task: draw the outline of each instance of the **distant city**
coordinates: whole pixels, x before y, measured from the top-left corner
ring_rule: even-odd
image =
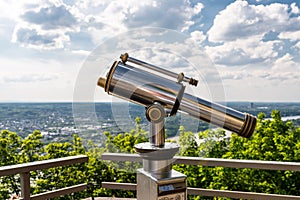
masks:
[[[67,103],[0,103],[0,130],[7,130],[15,132],[24,138],[35,130],[40,130],[46,143],[60,141],[69,141],[72,134],[76,133],[85,140],[91,140],[97,143],[102,144],[104,135],[103,132],[108,131],[112,134],[116,134],[129,131],[135,128],[135,117],[141,118],[141,126],[148,131],[148,123],[144,114],[145,108],[140,106],[124,103],[81,103],[77,104]],[[225,105],[242,112],[247,112],[256,115],[260,112],[264,112],[270,118],[271,111],[275,109],[280,110],[283,117],[296,120],[298,125],[300,118],[300,103],[283,103],[239,102],[229,102]],[[178,114],[176,117],[169,117],[166,121],[166,129],[167,135],[171,137],[176,136],[179,126],[182,125],[189,131],[196,132],[213,127],[204,122],[200,122],[187,116]]]

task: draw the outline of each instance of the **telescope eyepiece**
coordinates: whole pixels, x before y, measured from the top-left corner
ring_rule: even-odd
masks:
[[[97,85],[103,88],[105,88],[106,82],[106,78],[102,77],[101,76],[98,80]]]

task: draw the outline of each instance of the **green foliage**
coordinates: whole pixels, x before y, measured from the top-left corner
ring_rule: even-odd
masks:
[[[136,121],[136,128],[130,131],[130,133],[121,133],[113,137],[108,131],[104,133],[107,138],[105,142],[106,151],[109,152],[118,152],[129,153],[133,153],[135,152],[134,145],[139,143],[146,142],[147,140],[147,133],[141,127],[140,122],[141,120],[138,116],[135,121]]]
[[[290,121],[285,122],[281,120],[280,112],[275,109],[272,113],[272,120],[266,120],[264,114],[260,113],[258,116],[258,122],[255,134],[249,139],[241,138],[235,135],[232,135],[229,146],[229,150],[223,156],[223,158],[232,159],[247,159],[273,161],[282,161],[299,162],[300,158],[299,154],[300,138],[299,128],[295,128]],[[219,188],[221,184],[226,186],[232,190],[239,190],[257,192],[281,194],[300,195],[300,172],[284,171],[256,170],[252,169],[221,169],[222,176],[218,176],[214,183],[212,183],[210,187]]]
[[[22,138],[15,133],[5,130],[0,132],[0,155],[1,153],[0,162],[0,166],[9,165],[16,164],[14,163],[19,163],[19,156],[18,154],[20,150],[21,139]]]
[[[0,166],[11,165],[18,163],[20,163],[20,155],[19,155],[21,143],[21,137],[16,134],[17,133],[6,131],[8,130],[2,130],[4,131],[0,131]],[[1,199],[6,199],[8,198],[11,191],[14,193],[19,193],[20,191],[19,176],[17,175],[12,176],[1,177],[0,180],[0,195]]]
[[[180,146],[180,155],[185,156],[196,156],[198,155],[197,148],[197,144],[196,139],[193,133],[191,132],[186,132],[183,126],[180,126],[179,130],[180,132],[179,142]]]
[[[20,158],[22,163],[31,162],[36,161],[41,159],[40,156],[41,155],[44,153],[43,143],[41,142],[42,136],[42,134],[38,131],[34,131],[33,133],[28,135],[26,138],[22,140],[21,149],[21,158]]]
[[[132,130],[128,133],[122,133],[115,135],[117,136],[112,136],[109,132],[105,132],[106,139],[105,144],[105,152],[111,152],[118,153],[116,152],[129,153],[135,153],[134,145],[147,141],[147,137],[148,135],[146,131],[142,129],[140,123],[141,119],[137,117],[135,121],[136,121],[136,128]],[[110,181],[119,182],[136,183],[136,169],[141,167],[140,163],[122,162],[109,162],[105,163],[109,166],[112,171],[113,175],[113,180]],[[135,193],[128,191],[112,191],[112,195],[118,197],[134,197]]]
[[[266,116],[263,112],[258,115],[258,121],[255,133],[250,139],[242,138],[233,133],[229,139],[226,138],[223,130],[207,130],[199,133],[198,135],[202,142],[196,148],[195,143],[195,137],[190,133],[183,132],[180,141],[180,145],[183,145],[187,151],[180,151],[181,155],[189,156],[193,156],[197,155],[205,157],[233,159],[248,159],[259,160],[280,161],[299,162],[300,158],[299,150],[300,146],[300,128],[295,127],[291,121],[285,122],[281,120],[280,112],[275,109],[272,113],[272,119],[265,119]],[[229,190],[246,191],[277,194],[300,195],[300,173],[293,171],[280,171],[230,168],[194,166],[182,165],[177,165],[173,167],[188,176],[188,185],[192,187],[198,187],[214,189]],[[225,198],[190,197],[188,199],[227,199]]]
[[[100,148],[91,141],[88,140],[86,150],[83,146],[81,139],[78,135],[73,135],[73,140],[69,142],[51,143],[46,145],[42,141],[42,135],[39,131],[35,131],[23,139],[16,133],[4,130],[0,132],[0,166],[69,156],[81,154],[85,154],[90,158],[87,163],[38,171],[31,173],[32,184],[31,193],[36,194],[86,182],[91,185],[88,191],[80,192],[55,199],[80,199],[92,196],[111,196],[134,197],[135,193],[128,191],[109,190],[101,188],[101,183],[105,181],[120,182],[136,182],[136,176],[135,171],[140,165],[136,163],[122,162],[109,162],[101,160],[101,153],[106,152],[134,153],[134,145],[143,142],[147,142],[147,133],[141,128],[140,119],[136,117],[136,128],[127,133],[122,133],[115,135],[105,132],[106,139],[104,148]],[[244,159],[300,162],[300,128],[295,126],[291,121],[283,122],[279,111],[273,110],[271,119],[265,119],[266,115],[261,112],[258,116],[258,121],[255,133],[249,140],[233,134],[228,138],[223,130],[217,129],[203,131],[197,134],[187,131],[181,126],[179,130],[180,135],[179,142],[181,146],[179,156],[195,156],[234,159]],[[173,168],[187,175],[188,186],[212,189],[247,191],[256,192],[295,195],[300,195],[300,173],[292,171],[279,171],[263,170],[197,166],[185,165],[174,165]],[[19,176],[0,177],[0,199],[7,199],[13,193],[20,194]],[[190,196],[189,199],[226,199],[226,198]]]
[[[228,141],[225,137],[226,135],[224,130],[220,129],[213,130],[209,129],[204,131],[203,131],[198,134],[199,138],[203,140],[199,145],[198,149],[200,158],[201,157],[204,157],[221,158],[223,154],[227,151]]]

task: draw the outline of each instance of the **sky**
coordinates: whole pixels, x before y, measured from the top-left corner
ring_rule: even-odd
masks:
[[[222,88],[222,100],[229,101],[239,101],[300,102],[300,2],[296,0],[251,0],[247,1],[237,0],[182,0],[170,1],[166,0],[154,1],[129,0],[125,2],[114,0],[103,0],[99,1],[87,0],[0,0],[0,102],[72,102],[75,98],[89,96],[86,100],[97,101],[106,101],[110,100],[96,85],[97,78],[107,69],[107,65],[102,66],[118,56],[118,50],[128,51],[139,58],[149,61],[154,64],[173,66],[172,70],[176,70],[176,66],[181,63],[192,64],[200,72],[196,76],[200,81],[200,95],[208,96],[221,90],[214,90],[215,82]],[[197,60],[196,56],[200,50],[209,59]],[[98,71],[89,65],[90,61],[100,69]],[[161,37],[161,30],[166,30],[167,34]],[[165,50],[169,53],[158,53]]]

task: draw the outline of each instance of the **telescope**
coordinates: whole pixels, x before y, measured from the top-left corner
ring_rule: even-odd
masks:
[[[137,198],[145,200],[160,199],[186,199],[186,176],[176,171],[171,169],[172,163],[172,159],[179,149],[178,144],[165,142],[165,135],[164,122],[166,117],[176,115],[177,112],[183,113],[199,120],[201,120],[235,133],[242,137],[250,138],[254,131],[256,124],[256,118],[249,114],[240,112],[220,104],[209,101],[185,92],[187,85],[197,86],[199,80],[186,76],[182,72],[176,73],[132,57],[125,53],[120,56],[120,60],[114,62],[106,76],[98,78],[98,85],[103,88],[109,94],[128,101],[146,107],[145,116],[150,123],[149,138],[149,142],[137,144],[135,148],[143,159],[143,169],[139,169],[137,179]],[[157,186],[153,190],[153,185]]]

